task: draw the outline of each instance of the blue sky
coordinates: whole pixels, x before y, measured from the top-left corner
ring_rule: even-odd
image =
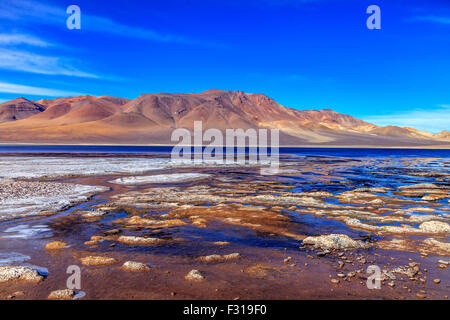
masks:
[[[199,92],[212,88],[266,94],[285,106],[300,109],[331,109],[382,125],[390,124],[415,127],[433,132],[450,129],[450,5],[449,1],[353,0],[221,0],[148,0],[70,1],[0,0],[0,101],[22,96],[35,100],[46,98],[78,94],[107,95],[134,98],[143,93],[170,92]],[[366,8],[373,3],[381,7],[381,30],[369,30],[366,26]],[[66,7],[76,3],[81,9],[81,30],[69,30],[66,26]]]

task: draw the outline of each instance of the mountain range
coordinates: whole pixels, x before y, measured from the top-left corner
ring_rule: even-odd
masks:
[[[59,144],[169,144],[175,144],[170,140],[172,131],[176,128],[185,128],[192,130],[194,121],[199,120],[203,121],[203,129],[216,128],[223,131],[229,128],[255,128],[280,129],[280,145],[291,146],[325,146],[359,147],[366,146],[389,147],[411,147],[450,146],[450,132],[446,131],[434,134],[407,127],[387,126],[378,126],[348,115],[338,113],[330,109],[316,110],[298,110],[285,107],[263,94],[252,94],[239,91],[228,91],[213,89],[201,93],[168,93],[144,94],[133,100],[108,96],[95,97],[91,96],[67,97],[35,101],[19,98],[0,104],[0,143]]]

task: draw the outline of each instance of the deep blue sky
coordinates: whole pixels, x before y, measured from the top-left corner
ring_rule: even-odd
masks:
[[[356,0],[352,1],[328,0],[190,0],[115,0],[72,0],[68,1],[0,0],[0,101],[22,96],[35,100],[45,97],[81,94],[106,95],[134,98],[143,93],[170,92],[199,92],[212,88],[267,94],[285,106],[300,109],[317,109],[328,108],[380,124],[406,125],[435,132],[450,128],[450,2],[444,1]],[[68,30],[66,26],[66,9],[71,3],[81,7],[81,30]],[[381,30],[368,30],[366,26],[366,7],[376,3],[381,9]]]

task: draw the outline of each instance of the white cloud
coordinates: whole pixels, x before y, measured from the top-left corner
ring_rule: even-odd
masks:
[[[450,105],[440,105],[439,108],[430,110],[418,109],[407,112],[396,113],[391,115],[373,116],[369,116],[362,119],[366,121],[381,126],[392,125],[404,127],[411,127],[420,130],[436,133],[445,130],[450,131]]]
[[[81,71],[71,66],[71,61],[62,59],[57,57],[48,56],[44,56],[24,51],[8,49],[0,49],[0,68],[10,70],[26,72],[49,75],[60,75],[90,78],[99,78],[96,75]]]
[[[0,44],[7,45],[17,45],[24,44],[33,46],[44,47],[50,46],[51,44],[43,40],[33,36],[25,34],[6,34],[2,33],[4,34],[0,34]]]
[[[125,25],[106,18],[93,16],[82,16],[85,22],[86,29],[98,32],[103,32],[117,35],[121,36],[132,37],[151,40],[159,42],[173,43],[192,44],[201,44],[201,43],[178,35],[168,34],[164,34],[154,30],[135,27]]]
[[[81,7],[81,29],[85,30],[112,34],[127,37],[131,37],[151,40],[159,42],[176,43],[191,44],[213,46],[220,46],[222,45],[211,43],[206,43],[203,41],[198,41],[174,34],[162,33],[153,29],[130,26],[116,22],[110,19],[98,16],[89,15],[83,12],[83,7]],[[66,12],[67,6],[62,5],[58,7],[27,0],[2,0],[0,10],[0,18],[16,21],[31,21],[35,24],[38,23],[65,26],[66,20],[68,16]]]
[[[13,20],[20,20],[24,18],[31,18],[39,23],[39,20],[48,22],[49,23],[65,22],[66,14],[64,6],[56,7],[49,6],[40,2],[24,0],[3,0],[0,9],[0,17],[3,18]]]
[[[78,96],[83,95],[82,93],[53,89],[36,87],[17,84],[4,82],[0,82],[0,92],[6,93],[17,94],[29,95],[40,96],[58,97],[69,96]]]

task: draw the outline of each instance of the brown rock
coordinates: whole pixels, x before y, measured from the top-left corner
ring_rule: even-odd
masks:
[[[142,246],[149,245],[156,245],[161,243],[165,241],[164,240],[157,238],[150,238],[131,236],[119,236],[118,241],[124,244],[131,245],[144,245]]]
[[[73,290],[69,289],[63,289],[65,290],[60,290],[52,291],[48,297],[48,299],[55,300],[72,300],[76,293]]]
[[[50,242],[45,245],[45,249],[50,250],[59,250],[64,248],[68,245],[64,242],[58,241],[52,241],[54,242]]]
[[[185,277],[186,280],[191,281],[201,281],[205,280],[205,276],[199,271],[194,269],[195,270],[191,270]]]
[[[87,256],[89,257],[82,258],[80,259],[83,265],[96,266],[108,265],[113,264],[117,262],[117,260],[113,258],[98,256]]]
[[[233,254],[223,255],[211,255],[200,257],[200,259],[206,262],[222,262],[236,259],[240,258],[240,254],[238,253],[231,253]]]
[[[138,262],[130,261],[128,261],[124,263],[121,268],[128,271],[147,271],[151,269],[146,265],[146,264]]]

